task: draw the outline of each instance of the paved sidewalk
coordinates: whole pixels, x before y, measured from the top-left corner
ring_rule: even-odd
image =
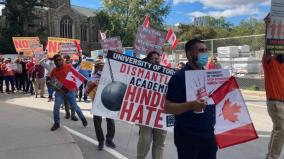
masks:
[[[2,98],[6,95],[0,94],[0,158],[3,159],[84,159],[81,151],[69,133],[63,128],[60,129],[54,132],[49,131],[52,124],[52,119],[49,117],[32,109],[18,106],[17,105],[5,103]]]

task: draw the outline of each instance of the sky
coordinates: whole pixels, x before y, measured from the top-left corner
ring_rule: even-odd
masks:
[[[194,17],[209,15],[217,18],[221,16],[226,17],[227,21],[235,25],[239,24],[241,20],[245,20],[252,17],[259,19],[263,19],[270,9],[271,0],[166,0],[166,4],[170,4],[171,8],[169,15],[165,19],[166,24],[172,25],[181,24],[179,23],[187,24],[192,23]],[[98,9],[102,7],[101,0],[71,0],[71,4],[85,7],[90,8]],[[2,7],[0,4],[0,10]],[[1,10],[0,13],[1,16]]]

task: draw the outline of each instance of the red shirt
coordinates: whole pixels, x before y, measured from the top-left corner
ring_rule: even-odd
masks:
[[[64,86],[70,91],[76,91],[77,89],[76,83],[73,82],[66,79],[66,77],[68,73],[72,67],[72,65],[67,64],[63,64],[63,66],[59,68],[55,67],[51,72],[51,75],[49,75],[53,78],[55,78]]]
[[[35,63],[31,62],[28,62],[26,65],[26,69],[28,74],[31,75],[32,71],[33,67],[34,69]]]
[[[14,76],[15,74],[14,70],[10,70],[7,68],[7,64],[5,62],[3,65],[2,63],[1,69],[3,72],[3,76],[5,77],[10,76]]]
[[[279,63],[273,56],[267,64],[265,55],[264,54],[262,61],[264,72],[265,83],[266,95],[268,99],[271,99],[284,100],[284,63]]]

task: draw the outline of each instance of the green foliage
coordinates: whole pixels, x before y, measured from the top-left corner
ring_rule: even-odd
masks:
[[[109,30],[108,35],[115,36],[120,36],[122,40],[124,46],[132,46],[134,42],[138,26],[142,24],[146,15],[149,15],[151,19],[150,21],[151,27],[159,29],[164,29],[163,25],[164,19],[168,15],[170,7],[168,3],[167,5],[164,0],[103,0],[103,12],[109,13],[109,16],[111,25],[111,29],[107,28]]]
[[[248,90],[255,91],[259,91],[260,90],[259,87],[254,84],[255,85],[251,85],[251,86],[246,89]]]
[[[193,38],[206,39],[211,39],[220,38],[231,37],[242,36],[260,34],[264,34],[265,30],[265,26],[263,22],[253,18],[251,18],[245,21],[241,21],[239,26],[234,26],[231,24],[226,22],[224,17],[219,18],[221,19],[216,19],[212,17],[208,17],[208,25],[200,27],[200,26],[182,24],[178,26],[178,30],[179,30],[178,36],[181,41],[185,41]]]
[[[36,9],[40,8],[46,5],[46,1],[44,0],[7,0],[7,3],[5,9],[5,13],[6,19],[5,26],[2,27],[0,31],[0,44],[1,42],[0,48],[0,52],[9,53],[14,53],[15,49],[13,45],[12,38],[14,36],[38,36],[42,37],[47,34],[47,28],[45,27],[39,26],[35,23],[33,22],[38,20],[42,17],[38,17],[35,13]],[[25,29],[30,27],[30,28],[34,28],[36,27],[40,29],[35,30],[31,29],[30,33],[27,29]]]

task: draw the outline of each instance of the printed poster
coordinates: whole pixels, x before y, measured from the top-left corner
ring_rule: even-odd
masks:
[[[108,53],[108,50],[114,51],[116,52],[123,53],[124,51],[120,37],[113,37],[111,38],[107,38],[103,40],[100,41],[103,52],[106,54]]]
[[[76,40],[77,44],[80,44],[80,40],[76,39],[61,38],[53,37],[48,37],[48,41],[47,48],[46,48],[48,51],[48,57],[52,57],[60,51],[60,44],[65,43],[74,43]]]
[[[97,91],[92,110],[93,114],[140,125],[143,125],[155,128],[172,131],[174,124],[174,115],[165,114],[164,107],[166,95],[168,87],[167,85],[171,77],[175,72],[174,70],[160,65],[156,65],[139,59],[115,52],[109,50]]]
[[[90,61],[82,61],[80,65],[80,69],[83,70],[90,70],[91,71],[93,69],[94,63]]]
[[[25,57],[26,56],[32,57],[34,49],[35,50],[40,50],[38,49],[42,47],[41,46],[40,41],[38,37],[12,37],[15,48],[17,53],[23,52]]]
[[[77,46],[73,43],[60,43],[59,46],[60,53],[63,55],[70,55],[78,53]]]
[[[271,3],[270,23],[267,30],[266,45],[266,51],[265,53],[269,55],[274,54],[284,54],[284,10],[284,1],[282,0],[272,0]]]
[[[161,56],[163,52],[163,48],[165,41],[166,33],[150,28],[146,28],[142,26],[141,25],[138,29],[134,46],[134,52],[138,55],[147,55],[149,52],[154,51],[158,52]]]
[[[187,71],[185,72],[186,80],[186,91],[187,101],[194,101],[198,99],[202,99],[207,100],[208,104],[214,104],[213,100],[209,99],[209,96],[227,80],[229,79],[230,75],[229,70],[225,69],[215,69],[213,70],[203,70]]]

